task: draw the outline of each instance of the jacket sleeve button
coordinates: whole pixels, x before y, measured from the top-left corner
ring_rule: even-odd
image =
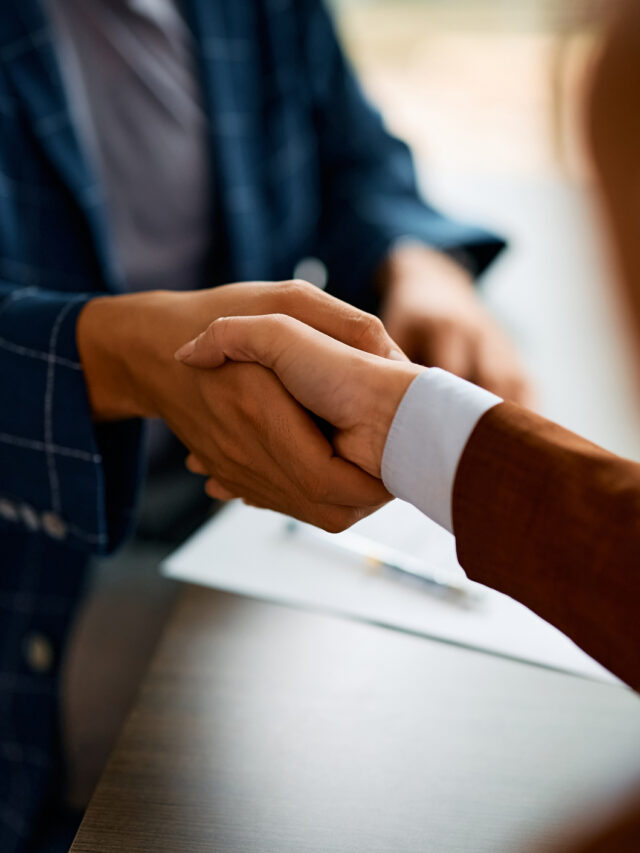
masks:
[[[63,540],[67,537],[68,531],[67,526],[63,520],[58,514],[51,511],[42,513],[41,522],[44,532],[52,538],[58,540]]]
[[[25,636],[23,647],[24,658],[27,665],[32,672],[36,674],[45,674],[51,671],[54,661],[54,650],[51,641],[44,634],[37,632],[31,632]]]
[[[16,522],[18,519],[18,510],[13,502],[5,498],[0,498],[0,518],[10,522]]]

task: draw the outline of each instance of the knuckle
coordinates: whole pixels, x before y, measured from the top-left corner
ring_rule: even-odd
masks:
[[[237,478],[239,470],[242,464],[243,460],[235,447],[229,446],[226,450],[223,457],[219,462],[215,474],[217,479],[225,483],[231,482],[232,479]]]
[[[278,295],[287,303],[301,299],[308,293],[312,285],[300,279],[293,279],[281,283],[278,289]]]
[[[298,278],[289,280],[289,285],[297,291],[304,290],[308,290],[312,285],[307,281],[303,279]]]
[[[376,339],[380,339],[386,337],[386,329],[381,319],[373,314],[366,314],[365,317],[369,335],[370,335]]]
[[[229,373],[232,381],[233,395],[230,401],[231,409],[235,414],[236,418],[244,421],[248,424],[253,423],[263,409],[263,403],[264,393],[260,394],[261,386],[259,373],[263,369],[253,364],[245,364],[233,363],[225,366]],[[234,435],[232,443],[237,443]]]
[[[214,335],[215,334],[214,329],[214,323],[210,323],[205,329],[202,334],[203,339],[210,342],[213,341]]]
[[[287,314],[279,312],[271,315],[266,319],[266,321],[274,333],[279,331],[287,327],[292,327],[294,324],[294,318]]]
[[[220,482],[228,480],[228,478],[231,473],[231,466],[226,456],[224,454],[209,464],[207,468],[207,472],[208,476]]]
[[[231,435],[225,435],[218,438],[217,444],[215,458],[209,466],[210,472],[213,476],[225,485],[237,479],[240,473],[246,465],[246,451],[241,442],[236,441]]]
[[[443,343],[456,339],[462,335],[467,334],[455,320],[449,317],[441,319],[438,323],[431,325],[429,331],[433,340]]]
[[[381,319],[377,316],[369,313],[365,315],[370,326],[372,332],[376,334],[385,334],[385,328],[383,323]]]
[[[336,534],[342,532],[351,526],[358,519],[348,509],[340,508],[334,508],[324,513],[318,525],[328,533]]]
[[[219,326],[220,320],[215,320],[207,325],[207,326],[199,337],[199,343],[207,348],[215,346],[216,340],[216,333]]]
[[[387,336],[386,330],[381,320],[375,315],[363,312],[354,317],[353,322],[353,335],[355,344],[361,348],[374,347],[381,343]]]

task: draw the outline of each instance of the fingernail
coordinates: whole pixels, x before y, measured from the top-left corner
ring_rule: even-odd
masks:
[[[194,350],[195,351],[197,339],[193,339],[184,345],[175,352],[174,358],[178,361],[183,361],[193,354]]]
[[[389,359],[398,361],[407,362],[408,360],[407,356],[400,350],[395,348],[390,350],[388,357]]]

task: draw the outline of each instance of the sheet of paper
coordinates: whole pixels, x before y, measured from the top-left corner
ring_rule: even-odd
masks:
[[[405,502],[395,501],[353,527],[351,532],[399,550],[420,560],[426,572],[435,569],[469,585],[479,598],[463,606],[438,597],[420,585],[387,572],[370,570],[365,560],[343,552],[336,545],[345,534],[332,536],[300,524],[293,533],[288,518],[271,512],[249,508],[238,502],[231,503],[166,560],[163,569],[171,577],[244,595],[334,613],[582,675],[591,678],[618,683],[616,679],[556,630],[523,606],[498,593],[467,581],[457,562],[453,537]]]

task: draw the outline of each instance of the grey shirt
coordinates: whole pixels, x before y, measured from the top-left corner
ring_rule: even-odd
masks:
[[[195,289],[203,286],[205,264],[211,243],[211,182],[208,131],[193,58],[192,36],[174,0],[44,0],[53,28],[71,109],[86,152],[100,182],[107,207],[107,223],[116,258],[126,289]]]

